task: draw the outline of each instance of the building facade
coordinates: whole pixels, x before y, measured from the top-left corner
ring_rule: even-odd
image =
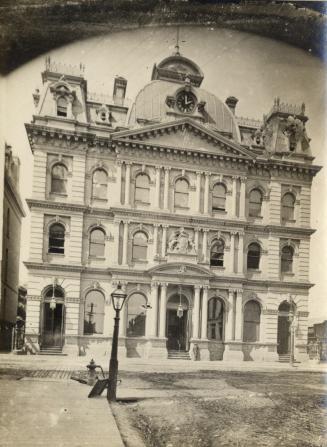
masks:
[[[18,299],[20,256],[20,244],[22,219],[25,215],[19,192],[19,176],[20,162],[18,158],[13,155],[11,147],[4,143],[4,152],[3,181],[2,190],[3,196],[1,201],[2,211],[2,230],[1,234],[2,240],[1,284],[0,309],[0,351],[11,351],[13,347],[14,331],[16,322]]]
[[[309,280],[310,213],[310,192],[312,180],[320,168],[314,165],[305,126],[307,119],[304,106],[293,106],[276,99],[262,122],[238,117],[235,111],[238,99],[230,97],[224,102],[201,87],[204,74],[194,62],[180,55],[177,47],[177,52],[154,66],[151,80],[137,95],[131,107],[125,99],[127,80],[116,76],[112,98],[89,93],[82,69],[64,68],[48,59],[43,74],[43,91],[33,93],[36,109],[32,122],[26,128],[34,158],[33,195],[28,201],[31,214],[30,256],[26,263],[29,273],[27,305],[26,341],[34,351],[56,349],[72,355],[105,355],[110,351],[114,312],[110,300],[110,295],[120,281],[126,291],[127,299],[121,315],[119,345],[119,356],[166,359],[170,351],[188,352],[202,360],[277,360],[290,354],[290,324],[296,325],[294,345],[297,361],[306,359]]]

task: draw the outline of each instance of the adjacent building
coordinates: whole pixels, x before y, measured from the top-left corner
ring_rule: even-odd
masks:
[[[313,178],[320,168],[314,165],[305,125],[308,119],[303,106],[288,105],[276,97],[262,122],[237,117],[237,97],[228,97],[225,102],[202,87],[204,76],[200,67],[179,53],[178,47],[175,53],[154,66],[151,79],[139,92],[131,106],[126,99],[127,79],[115,77],[112,97],[92,94],[88,90],[83,68],[62,67],[48,58],[43,76],[43,91],[33,93],[36,109],[32,121],[26,128],[34,158],[33,193],[28,202],[31,214],[31,236],[29,260],[25,263],[29,273],[27,304],[26,341],[34,351],[61,351],[73,355],[106,355],[110,349],[114,314],[109,296],[120,281],[128,297],[120,318],[119,356],[150,358],[165,358],[175,352],[196,354],[200,360],[277,360],[290,354],[290,324],[294,330],[295,358],[300,361],[306,359],[309,281],[310,215],[310,191]]]
[[[1,279],[0,312],[0,351],[11,351],[13,348],[14,332],[16,321],[18,299],[20,256],[20,247],[21,227],[22,219],[25,215],[19,191],[19,173],[20,163],[18,158],[13,156],[12,149],[9,145],[4,144],[2,152],[4,158],[1,171],[3,171],[1,177],[1,196],[0,200],[2,209],[1,254]]]

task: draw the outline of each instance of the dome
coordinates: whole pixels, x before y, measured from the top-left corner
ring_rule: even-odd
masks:
[[[183,90],[185,87],[169,81],[159,80],[154,80],[145,86],[137,95],[129,115],[128,126],[133,127],[146,124],[152,124],[162,122],[166,122],[186,116],[193,119],[211,129],[219,132],[237,141],[240,141],[239,129],[235,117],[226,104],[212,94],[203,89],[192,86],[187,87],[195,95],[197,102],[197,110],[192,113],[186,115],[179,112],[169,104],[169,98],[175,98],[179,91]],[[203,109],[199,111],[199,104],[204,104]]]

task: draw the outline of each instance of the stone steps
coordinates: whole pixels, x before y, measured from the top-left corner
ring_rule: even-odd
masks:
[[[280,354],[279,357],[279,362],[284,363],[290,363],[290,354]]]
[[[168,353],[168,359],[183,360],[191,360],[189,352],[183,351],[173,350],[169,350]]]
[[[61,347],[44,347],[46,348],[41,348],[39,352],[38,351],[38,355],[43,355],[60,356],[65,356],[68,354],[64,354]]]

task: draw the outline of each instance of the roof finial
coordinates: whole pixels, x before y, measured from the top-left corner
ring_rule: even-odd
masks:
[[[175,54],[176,56],[180,56],[179,45],[179,28],[177,25],[176,41],[175,50]]]

